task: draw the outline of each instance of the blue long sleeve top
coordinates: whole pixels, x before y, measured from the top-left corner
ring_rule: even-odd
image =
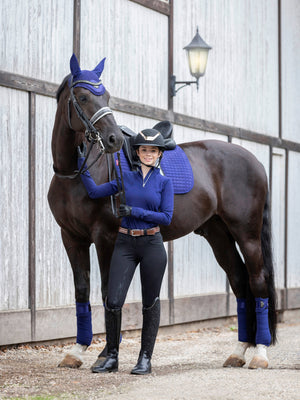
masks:
[[[131,215],[127,217],[122,217],[121,226],[128,229],[148,229],[158,225],[169,225],[172,219],[174,204],[174,194],[172,182],[170,179],[160,174],[159,169],[153,167],[144,179],[143,178],[141,170],[128,172],[123,174],[123,178],[126,198],[126,204],[132,207]],[[118,188],[116,180],[99,185],[96,185],[88,170],[80,176],[90,198],[95,199],[112,195],[118,193]],[[84,161],[84,158],[78,158],[78,168],[80,168]]]

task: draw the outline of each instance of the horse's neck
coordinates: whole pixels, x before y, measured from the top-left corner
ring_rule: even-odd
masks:
[[[62,114],[61,110],[57,109],[56,115],[55,122],[52,135],[52,148],[53,164],[57,171],[67,173],[71,173],[77,168],[77,164],[76,143],[77,136],[75,132],[71,130]]]
[[[109,169],[113,175],[112,155],[110,154],[103,154],[99,159],[99,161],[95,164],[95,168],[94,168],[90,171],[92,176],[93,178],[94,176],[96,184],[101,184],[105,183],[109,181]],[[96,158],[97,154],[96,153],[92,155],[91,162],[92,162],[94,158]]]

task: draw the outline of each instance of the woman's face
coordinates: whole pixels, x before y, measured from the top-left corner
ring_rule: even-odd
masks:
[[[151,166],[155,166],[156,160],[160,157],[161,153],[161,152],[158,147],[154,146],[145,146],[141,145],[137,150],[137,154],[140,159],[141,162],[146,165],[150,167]]]

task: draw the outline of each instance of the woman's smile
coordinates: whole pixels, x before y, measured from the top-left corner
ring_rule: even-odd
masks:
[[[161,152],[158,147],[154,146],[145,146],[141,145],[137,151],[137,152],[141,162],[145,164],[150,166],[154,166],[157,160],[161,154]]]

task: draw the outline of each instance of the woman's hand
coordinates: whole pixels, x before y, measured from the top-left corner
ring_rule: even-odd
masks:
[[[78,156],[79,158],[86,157],[87,151],[87,147],[85,143],[84,142],[80,145],[82,146],[78,146],[77,149]]]
[[[119,217],[124,217],[129,216],[131,215],[132,207],[129,206],[125,204],[121,204],[118,211],[119,213]]]

